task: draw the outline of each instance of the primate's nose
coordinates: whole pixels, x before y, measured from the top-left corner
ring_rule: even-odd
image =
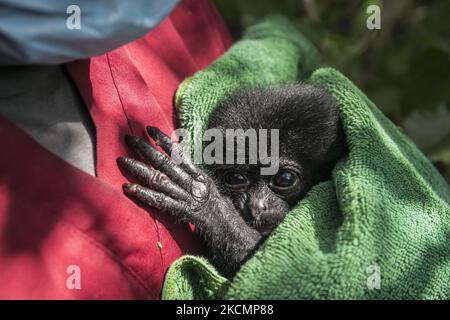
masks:
[[[260,215],[265,213],[267,211],[268,207],[267,200],[262,198],[258,199],[252,199],[250,205],[251,215],[252,213],[253,218],[257,219]]]

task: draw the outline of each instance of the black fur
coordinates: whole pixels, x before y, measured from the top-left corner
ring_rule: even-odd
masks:
[[[208,245],[217,267],[225,274],[231,276],[253,253],[265,238],[310,189],[314,185],[329,176],[334,165],[345,150],[344,136],[339,119],[339,108],[326,90],[320,87],[306,84],[242,90],[224,100],[211,115],[208,128],[227,129],[280,129],[279,146],[280,174],[273,176],[260,175],[261,159],[255,164],[211,164],[203,170],[192,163],[189,155],[183,154],[186,163],[177,166],[167,155],[160,152],[144,139],[137,137],[128,137],[127,142],[153,169],[131,158],[120,158],[118,163],[144,185],[127,184],[123,187],[127,194],[148,205],[168,212],[180,220],[194,223]],[[181,148],[156,128],[149,127],[148,132],[152,139],[169,154]],[[245,178],[245,184],[230,184],[230,176],[235,178],[237,173],[238,179]],[[286,188],[286,180],[291,184]]]
[[[221,192],[232,199],[236,207],[250,226],[270,230],[277,226],[286,214],[306,193],[316,183],[328,177],[333,166],[344,150],[344,136],[339,119],[339,108],[326,90],[321,87],[305,84],[298,84],[289,86],[249,89],[239,91],[223,101],[210,116],[208,128],[217,128],[223,131],[227,129],[279,129],[280,135],[279,141],[280,153],[280,170],[286,167],[295,167],[300,175],[301,185],[295,194],[282,195],[274,193],[269,186],[272,176],[260,176],[260,165],[234,165],[235,169],[252,177],[252,181],[245,190],[236,190],[225,185],[223,175],[230,167],[226,165],[212,165],[207,168],[209,174],[213,177]],[[261,203],[261,199],[268,205],[263,210],[255,208],[255,204]],[[250,213],[252,211],[262,211],[256,220]]]

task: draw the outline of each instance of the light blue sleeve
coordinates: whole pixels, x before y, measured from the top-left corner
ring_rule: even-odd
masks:
[[[0,0],[0,65],[35,64],[58,64],[82,58],[86,58],[104,53],[145,35],[151,29],[157,25],[177,4],[178,0]]]

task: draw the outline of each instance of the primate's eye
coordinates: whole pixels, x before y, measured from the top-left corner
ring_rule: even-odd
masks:
[[[228,172],[227,174],[226,172],[224,179],[227,184],[233,186],[243,185],[247,184],[247,178],[243,175],[237,172]]]
[[[278,173],[278,174],[274,176],[273,181],[273,185],[277,187],[283,188],[287,188],[292,186],[296,183],[298,178],[296,174],[290,171],[282,171]]]

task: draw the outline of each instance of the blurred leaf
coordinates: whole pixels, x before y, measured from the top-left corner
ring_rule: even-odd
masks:
[[[442,105],[431,111],[417,110],[411,113],[404,121],[404,127],[405,131],[420,148],[434,161],[439,161],[450,165],[450,111],[446,106]]]
[[[393,118],[397,117],[400,113],[399,98],[398,90],[392,87],[385,87],[381,86],[381,87],[374,89],[371,93],[371,100],[388,116]]]
[[[450,53],[438,47],[433,47],[425,49],[414,56],[409,65],[409,70],[408,75],[404,80],[402,100],[402,105],[404,110],[429,109],[439,104],[447,102],[450,98],[450,90],[449,86],[450,80]]]

